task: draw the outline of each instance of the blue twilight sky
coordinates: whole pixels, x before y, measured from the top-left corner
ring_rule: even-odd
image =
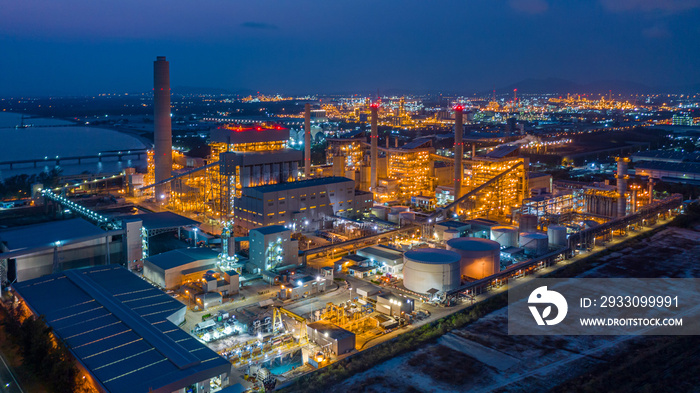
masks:
[[[361,92],[392,89],[469,92],[503,86],[528,78],[558,77],[584,83],[601,80],[626,80],[654,86],[678,86],[700,83],[700,0],[313,0],[0,0],[0,96],[67,94],[148,91],[152,86],[152,62],[158,54],[170,59],[172,86],[215,87],[229,89],[252,89],[270,93]]]

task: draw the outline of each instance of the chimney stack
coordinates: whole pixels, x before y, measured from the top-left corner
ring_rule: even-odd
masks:
[[[304,147],[305,151],[304,164],[304,173],[306,178],[309,178],[311,175],[311,156],[310,158],[311,150],[311,141],[310,118],[310,103],[305,103],[304,122],[304,128],[305,132]]]
[[[455,201],[462,196],[462,183],[464,170],[462,162],[463,156],[463,106],[459,105],[454,106],[455,114],[455,132],[454,155],[454,195]]]
[[[171,177],[173,164],[172,159],[172,141],[171,118],[170,86],[169,69],[169,63],[164,56],[158,56],[154,64],[154,156],[155,182],[158,183]],[[157,202],[168,202],[170,185],[168,184],[163,184],[155,186],[155,197]]]
[[[370,191],[372,192],[376,192],[377,186],[377,178],[378,140],[378,118],[377,120],[378,112],[378,103],[373,103],[370,105],[371,115],[371,134],[370,138],[371,140],[370,163],[370,178],[371,176]]]

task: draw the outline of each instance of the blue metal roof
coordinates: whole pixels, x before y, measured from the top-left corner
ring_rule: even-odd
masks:
[[[93,237],[107,236],[107,232],[81,218],[74,219],[48,222],[39,224],[8,229],[0,231],[0,240],[7,242],[7,247],[12,251],[42,247],[52,246],[59,240],[62,244],[77,239]]]
[[[16,284],[14,288],[36,314],[45,316],[47,323],[60,338],[64,340],[74,355],[109,392],[145,392],[161,388],[168,391],[178,390],[173,386],[180,381],[188,384],[219,374],[230,371],[230,363],[173,324],[167,318],[182,310],[184,305],[118,265],[110,265],[83,269],[76,269]]]

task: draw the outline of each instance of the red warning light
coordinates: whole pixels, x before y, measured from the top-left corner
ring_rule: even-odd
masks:
[[[457,105],[455,105],[453,109],[456,111],[462,111],[464,110],[464,106],[463,106],[459,104]]]
[[[374,108],[378,108],[379,106],[379,104],[375,102],[371,104],[370,103],[370,107]]]

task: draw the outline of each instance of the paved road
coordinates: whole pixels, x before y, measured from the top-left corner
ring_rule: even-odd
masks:
[[[0,367],[0,392],[5,393],[24,393],[8,364],[8,363],[3,354],[0,353],[0,362],[3,364]]]

